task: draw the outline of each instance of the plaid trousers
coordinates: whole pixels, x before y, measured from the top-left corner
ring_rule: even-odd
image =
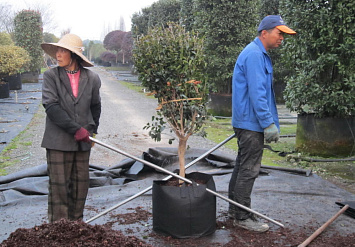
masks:
[[[81,152],[81,151],[70,152],[47,149],[47,169],[49,177],[48,211],[49,222],[53,222],[63,218],[74,220],[82,219],[86,199],[89,187],[89,163],[90,151]]]

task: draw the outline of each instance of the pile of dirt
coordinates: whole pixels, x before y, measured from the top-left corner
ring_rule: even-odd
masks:
[[[10,247],[21,246],[32,247],[45,246],[49,247],[60,246],[64,247],[75,246],[79,247],[80,246],[95,247],[100,246],[123,247],[134,247],[138,246],[143,247],[151,247],[151,245],[147,244],[135,237],[131,236],[124,236],[120,231],[116,231],[106,227],[97,225],[93,226],[85,223],[82,221],[70,221],[63,219],[54,223],[44,224],[40,226],[36,226],[30,229],[19,228],[14,232],[10,234],[9,238],[0,244],[1,247]]]

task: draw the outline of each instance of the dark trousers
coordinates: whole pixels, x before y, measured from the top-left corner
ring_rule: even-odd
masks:
[[[228,195],[230,199],[249,208],[251,207],[251,195],[255,179],[258,177],[262,159],[264,140],[264,135],[263,133],[234,128],[238,141],[238,154],[236,160],[236,164],[233,171],[229,185],[229,191]],[[229,212],[233,214],[237,220],[243,220],[249,218],[251,213],[240,208],[230,203],[229,208]]]
[[[84,208],[89,186],[89,163],[90,151],[80,152],[67,152],[47,149],[47,169],[49,177],[48,211],[48,216],[50,223],[63,218],[74,220],[82,219]]]

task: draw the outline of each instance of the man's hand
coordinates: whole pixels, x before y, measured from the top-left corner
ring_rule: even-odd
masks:
[[[82,127],[78,130],[77,130],[74,136],[75,140],[79,142],[80,141],[81,141],[85,142],[90,143],[90,138],[89,140],[90,133],[84,128]]]
[[[264,137],[266,142],[269,143],[273,141],[277,142],[279,139],[279,133],[278,129],[274,123],[268,127],[264,129]]]

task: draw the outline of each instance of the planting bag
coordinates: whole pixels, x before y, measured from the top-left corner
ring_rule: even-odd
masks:
[[[167,181],[157,180],[153,182],[152,194],[153,214],[153,230],[160,234],[167,235],[177,238],[196,238],[208,235],[214,233],[216,229],[216,200],[215,196],[207,192],[206,187],[214,191],[215,191],[215,185],[212,175],[195,172],[185,175],[188,179],[202,183],[198,185],[194,182],[192,185],[184,183],[181,187],[175,186],[166,186]]]

